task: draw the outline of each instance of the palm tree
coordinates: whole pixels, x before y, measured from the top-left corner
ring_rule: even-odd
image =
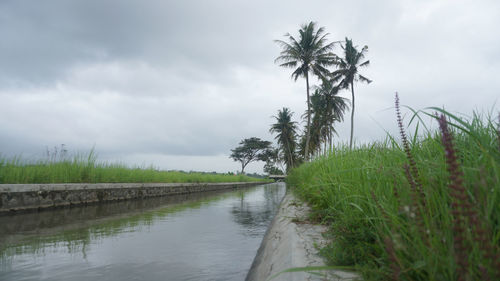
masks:
[[[326,129],[325,123],[326,111],[326,105],[324,97],[317,89],[311,96],[311,116],[310,140],[309,147],[311,155],[318,154],[321,148],[321,144],[324,140],[324,133]]]
[[[330,147],[332,147],[333,134],[337,133],[333,125],[336,122],[341,122],[344,120],[344,116],[345,112],[348,108],[348,100],[338,95],[339,90],[339,86],[333,86],[330,81],[324,80],[320,87],[317,87],[317,89],[321,94],[323,102],[322,121],[323,133],[322,133],[324,141],[326,147],[326,142],[328,141]]]
[[[369,60],[362,62],[368,50],[368,46],[365,45],[359,52],[352,42],[353,41],[346,37],[345,42],[345,46],[342,46],[344,52],[343,57],[337,58],[337,63],[338,70],[332,72],[333,81],[340,81],[339,86],[346,89],[351,88],[352,98],[351,102],[352,106],[351,115],[350,149],[352,149],[353,137],[355,103],[354,90],[354,82],[360,81],[362,82],[371,83],[372,81],[358,72],[358,68],[369,66],[370,61]]]
[[[321,152],[321,144],[324,143],[324,151],[326,151],[327,144],[332,145],[333,134],[337,134],[333,124],[338,121],[342,121],[345,111],[348,107],[348,103],[347,99],[338,96],[338,87],[333,87],[330,82],[324,81],[320,87],[316,87],[314,93],[311,97],[311,111],[312,115],[311,132],[311,137],[310,146],[311,150],[317,153]]]
[[[293,68],[292,77],[295,81],[300,77],[304,77],[306,81],[307,107],[308,112],[306,137],[305,158],[307,162],[309,155],[309,148],[310,134],[309,130],[311,121],[310,110],[309,79],[309,74],[311,73],[321,78],[326,77],[329,73],[326,67],[334,63],[335,56],[331,51],[334,43],[328,43],[326,39],[327,33],[326,34],[323,27],[316,29],[316,25],[313,21],[300,27],[298,40],[288,33],[285,35],[287,42],[280,40],[275,40],[282,48],[280,55],[276,58],[275,63],[279,63],[280,66],[284,67]]]
[[[272,116],[276,119],[276,123],[271,125],[270,132],[273,133],[277,133],[276,137],[279,147],[284,156],[286,167],[287,172],[295,165],[296,133],[297,126],[295,122],[291,120],[293,113],[287,108],[283,108],[282,110],[278,110],[277,116]]]

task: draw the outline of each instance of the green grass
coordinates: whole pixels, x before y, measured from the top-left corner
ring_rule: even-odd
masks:
[[[76,155],[71,159],[64,159],[57,161],[46,160],[30,161],[24,160],[20,157],[16,157],[9,159],[0,156],[0,184],[60,183],[207,183],[230,182],[243,182],[264,181],[266,180],[241,175],[219,174],[195,172],[163,171],[151,167],[133,168],[123,164],[119,164],[102,162],[98,162],[95,154],[92,151],[86,155]]]
[[[418,172],[412,172],[410,163],[403,146],[390,135],[386,141],[362,146],[351,151],[346,147],[337,148],[329,155],[304,164],[292,171],[286,181],[297,194],[313,207],[314,215],[330,227],[328,234],[332,239],[330,244],[321,251],[331,265],[350,266],[361,273],[365,280],[500,280],[500,143],[500,134],[495,123],[489,118],[475,114],[470,118],[459,118],[436,107],[429,110],[447,114],[457,157],[458,169],[449,171],[451,160],[445,156],[445,151],[439,131],[426,131],[424,136],[406,141]],[[457,192],[456,178],[463,178],[464,193]],[[427,111],[418,113],[411,121],[415,122],[423,115],[434,116]],[[405,172],[405,164],[411,172]]]

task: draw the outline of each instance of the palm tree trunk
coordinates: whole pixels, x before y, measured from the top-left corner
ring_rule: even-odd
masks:
[[[354,124],[353,126],[354,119],[355,105],[355,101],[353,85],[353,80],[351,83],[352,102],[351,122],[351,126],[350,143],[350,150],[352,150],[353,138],[353,132]]]
[[[329,136],[329,145],[330,151],[333,150],[333,145],[332,147],[333,141],[333,131],[330,131]]]
[[[305,161],[308,161],[309,159],[309,153],[310,133],[310,108],[310,104],[309,87],[308,72],[306,72],[305,76],[306,80],[306,84],[307,102],[307,123],[306,142],[305,153],[304,158],[305,156]]]
[[[286,164],[286,173],[288,173],[288,172],[293,165],[292,155],[289,142],[287,138],[286,140],[286,144],[287,144],[286,150],[288,151],[288,159],[285,160]]]

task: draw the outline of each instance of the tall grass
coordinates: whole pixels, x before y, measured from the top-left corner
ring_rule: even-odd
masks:
[[[0,156],[0,184],[57,183],[156,183],[201,183],[236,182],[263,181],[261,179],[240,175],[221,174],[194,172],[164,171],[159,170],[152,167],[140,167],[132,168],[123,164],[115,163],[99,162],[96,155],[93,150],[86,154],[77,154],[72,157],[67,157],[57,160],[51,159],[31,161],[25,160],[20,157],[8,158]]]
[[[295,169],[289,175],[287,181],[296,193],[312,205],[316,216],[330,226],[331,244],[321,251],[331,264],[351,266],[362,273],[364,280],[500,280],[500,132],[493,118],[476,114],[469,118],[460,118],[439,108],[432,108],[417,113],[412,120],[418,120],[427,115],[439,121],[440,130],[432,131],[427,130],[422,136],[410,138],[406,136],[397,101],[396,106],[402,141],[398,143],[392,135],[385,141],[363,146],[351,151],[346,147],[337,148],[329,155]],[[443,117],[436,116],[432,112],[439,112]]]

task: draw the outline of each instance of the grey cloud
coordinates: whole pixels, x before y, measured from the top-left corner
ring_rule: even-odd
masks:
[[[272,44],[266,36],[266,25],[255,20],[249,25],[251,19],[258,16],[258,9],[248,2],[206,1],[70,1],[63,0],[41,1],[24,1],[5,1],[0,4],[0,32],[3,38],[0,48],[0,76],[4,85],[9,82],[15,85],[20,83],[35,84],[53,82],[64,78],[66,71],[77,66],[120,60],[141,60],[156,67],[172,67],[188,63],[194,68],[203,67],[207,73],[217,73],[232,65],[242,63],[252,64],[267,58],[265,48]],[[259,36],[265,40],[259,42]]]
[[[44,147],[64,143],[74,150],[88,150],[94,145],[106,159],[125,159],[142,162],[157,161],[164,167],[174,168],[167,161],[179,162],[186,168],[193,162],[224,161],[213,165],[225,170],[233,163],[225,156],[242,138],[256,136],[270,140],[274,137],[267,132],[275,114],[283,106],[291,108],[297,121],[305,110],[305,82],[300,79],[296,82],[290,79],[290,70],[278,67],[273,62],[280,49],[272,40],[280,39],[287,31],[295,35],[300,24],[313,20],[326,28],[330,40],[342,40],[348,35],[358,45],[369,45],[371,66],[362,71],[375,81],[369,85],[356,85],[357,105],[355,135],[360,142],[384,138],[385,132],[378,124],[390,132],[397,133],[391,109],[394,91],[399,91],[403,103],[416,108],[444,105],[453,110],[469,113],[474,107],[489,109],[498,97],[500,82],[496,77],[500,67],[500,38],[494,35],[499,22],[500,1],[484,1],[476,3],[464,1],[326,1],[215,1],[49,0],[43,1],[3,0],[0,4],[0,152],[14,154],[43,152]],[[346,122],[338,125],[339,141],[346,141],[349,135],[349,123],[346,116]]]

